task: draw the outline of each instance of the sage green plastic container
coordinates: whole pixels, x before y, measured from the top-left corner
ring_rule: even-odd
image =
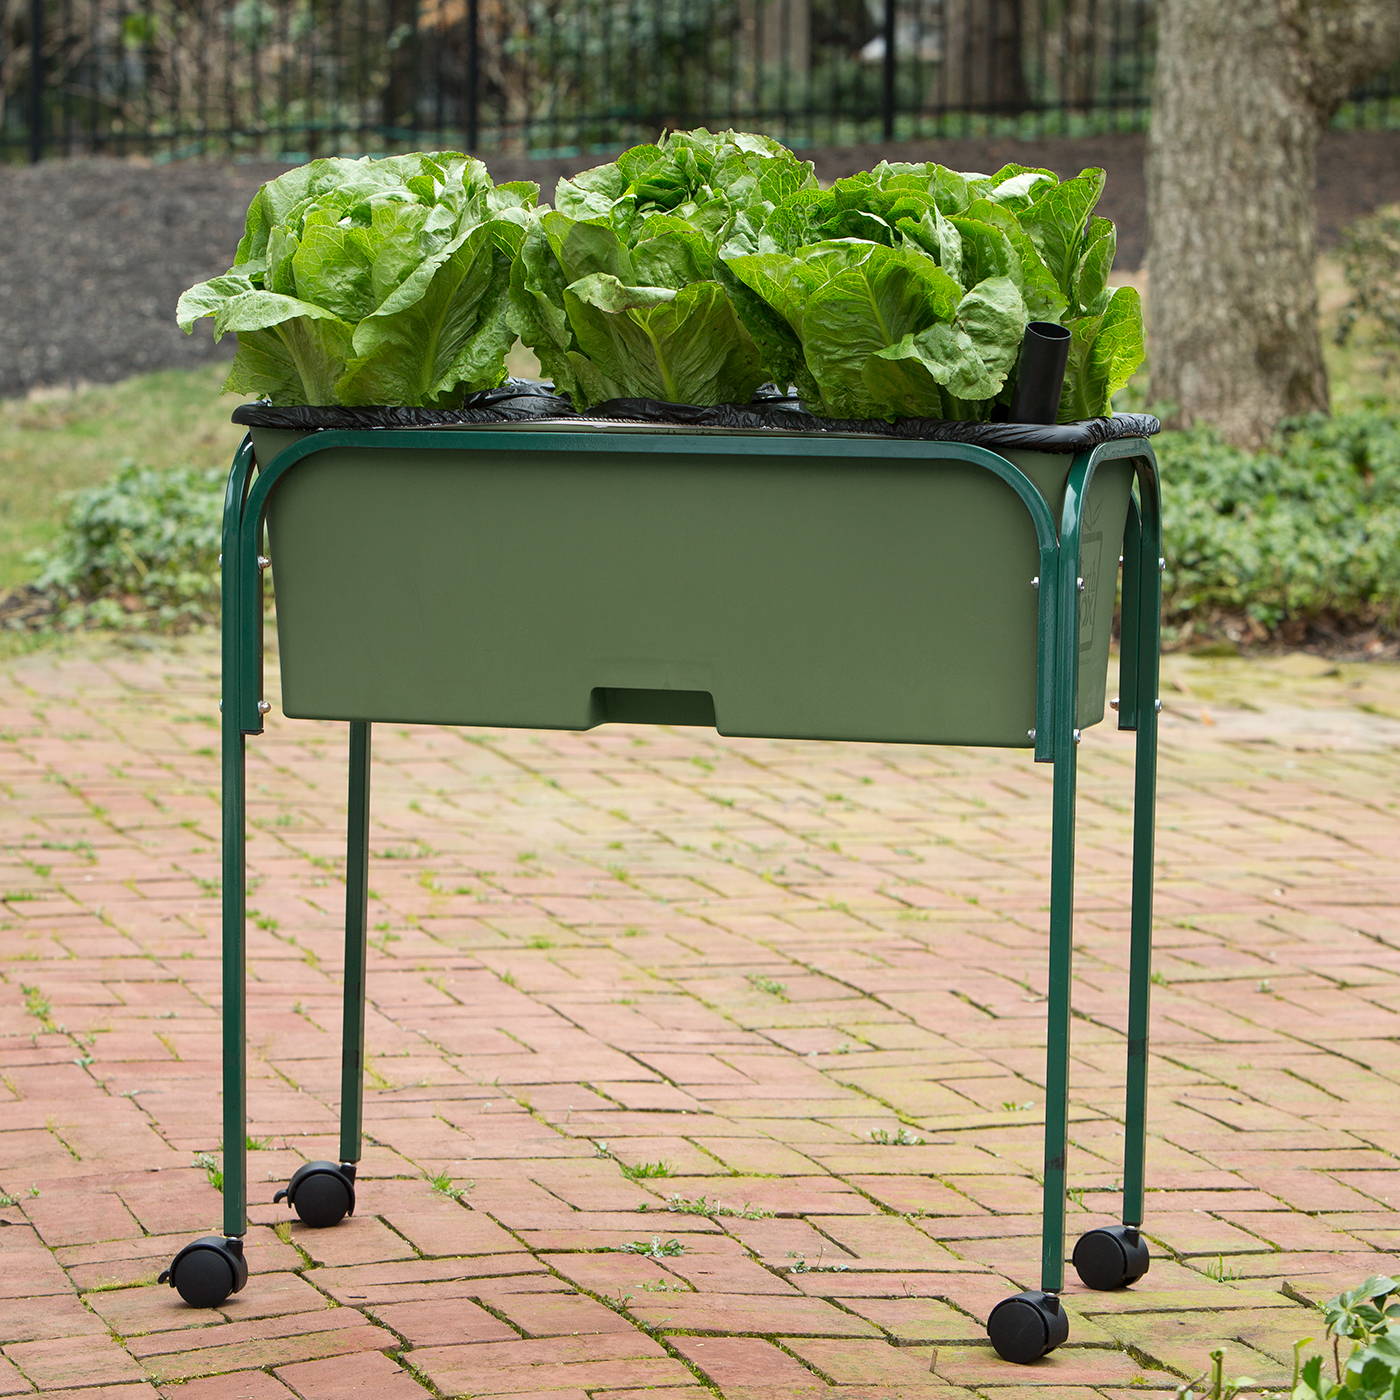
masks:
[[[875,439],[850,438],[848,455],[811,457],[764,451],[773,435],[745,435],[753,451],[707,452],[703,435],[654,433],[656,451],[549,451],[540,429],[516,430],[487,447],[451,450],[327,448],[298,463],[271,492],[268,517],[285,714],[296,717],[584,730],[610,720],[714,725],[721,734],[1029,747],[1035,713],[1038,550],[1029,514],[1012,489],[983,467],[946,458],[892,459]],[[1096,474],[1083,533],[1079,727],[1102,719],[1115,583],[1132,475],[1129,461],[1107,461]],[[1036,483],[1057,519],[1073,455],[1014,451],[1003,454]],[[257,459],[264,464],[303,434],[254,428]]]

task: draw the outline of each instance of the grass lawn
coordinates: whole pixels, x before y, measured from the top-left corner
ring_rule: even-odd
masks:
[[[27,558],[50,543],[62,520],[66,493],[104,480],[128,460],[156,467],[227,462],[244,432],[228,420],[237,399],[218,392],[227,367],[218,363],[190,370],[162,371],[103,386],[47,391],[5,404],[0,414],[0,591],[29,581],[37,571]]]

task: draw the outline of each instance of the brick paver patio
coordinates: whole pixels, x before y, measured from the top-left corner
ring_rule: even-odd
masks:
[[[134,652],[92,644],[7,664],[0,696],[0,1191],[0,1394],[232,1400],[543,1396],[551,1400],[790,1400],[1031,1394],[1065,1400],[1169,1389],[1227,1341],[1233,1371],[1281,1379],[1295,1338],[1320,1333],[1308,1303],[1394,1265],[1400,1250],[1400,669],[1174,660],[1167,669],[1149,1165],[1152,1272],[1123,1295],[1069,1289],[1072,1343],[1033,1369],[999,1364],[982,1337],[986,1308],[1035,1279],[1049,778],[1026,754],[718,739],[712,732],[608,728],[587,735],[378,727],[374,769],[367,1147],[357,1216],[332,1231],[307,1231],[269,1201],[301,1160],[335,1155],[344,728],[281,720],[250,747],[252,1232],[250,1285],[219,1313],[193,1312],[153,1279],[179,1245],[218,1225],[219,1196],[197,1154],[218,1152],[217,761],[214,646],[206,640]],[[1103,725],[1085,737],[1081,783],[1081,882],[1073,1075],[1071,1233],[1117,1219],[1131,741]]]

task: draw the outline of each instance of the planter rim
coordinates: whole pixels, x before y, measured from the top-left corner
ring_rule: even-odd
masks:
[[[997,450],[1010,449],[1075,454],[1114,440],[1150,437],[1160,431],[1160,422],[1150,414],[1127,414],[1063,424],[1048,424],[919,419],[882,420],[822,419],[804,411],[793,396],[760,397],[748,405],[724,405],[708,408],[646,400],[615,400],[582,414],[571,412],[566,401],[539,385],[517,381],[470,397],[461,409],[439,410],[411,407],[280,406],[259,402],[238,406],[231,419],[241,426],[296,431],[473,428],[650,432],[805,438],[859,438],[872,441],[919,441],[969,444]]]

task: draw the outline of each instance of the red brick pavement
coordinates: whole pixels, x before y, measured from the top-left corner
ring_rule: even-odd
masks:
[[[1150,1167],[1151,1274],[1124,1295],[1068,1288],[1072,1342],[1034,1369],[997,1363],[980,1325],[997,1298],[1036,1281],[1048,774],[1020,753],[723,740],[708,732],[611,728],[583,735],[380,727],[375,731],[367,1146],[357,1216],[332,1231],[306,1231],[270,1198],[301,1160],[335,1155],[344,731],[275,717],[250,750],[251,1283],[219,1312],[192,1312],[152,1280],[179,1245],[218,1225],[219,1198],[195,1154],[218,1152],[218,755],[212,644],[143,651],[88,645],[7,665],[0,713],[0,1393],[109,1400],[412,1400],[417,1395],[887,1400],[1022,1393],[1067,1400],[1170,1389],[1224,1341],[1237,1371],[1280,1378],[1295,1338],[1319,1331],[1308,1303],[1393,1265],[1399,1246],[1400,934],[1400,672],[1295,662],[1226,667],[1174,661],[1165,723]],[[1113,1220],[1120,1167],[1130,741],[1103,726],[1083,745],[1070,1228]]]

